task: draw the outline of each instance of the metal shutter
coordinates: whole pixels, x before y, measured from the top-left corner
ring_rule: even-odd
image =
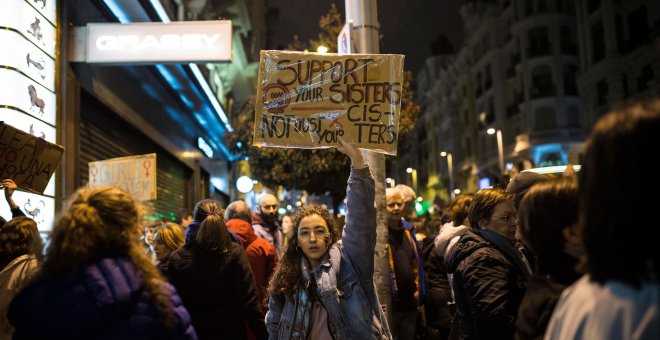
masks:
[[[190,184],[192,180],[192,170],[135,128],[126,122],[86,92],[82,90],[81,99],[80,142],[79,164],[81,181],[83,185],[88,182],[89,174],[88,162],[112,158],[152,153],[157,153],[157,200],[144,204],[154,210],[150,212],[157,216],[169,218],[180,208],[189,207],[193,202],[188,202]]]

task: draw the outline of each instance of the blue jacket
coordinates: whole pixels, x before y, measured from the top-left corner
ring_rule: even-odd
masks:
[[[376,211],[374,207],[374,181],[368,169],[352,169],[347,188],[347,201],[348,211],[342,240],[333,244],[321,260],[321,264],[316,271],[311,271],[301,262],[303,281],[315,280],[318,294],[328,314],[329,321],[333,326],[331,331],[336,339],[391,339],[386,317],[382,312],[373,283],[374,263],[374,250],[376,242]],[[269,298],[269,310],[266,317],[269,339],[307,339],[307,332],[309,328],[309,312],[311,307],[305,289],[299,289],[294,293]]]
[[[174,309],[176,323],[172,329],[166,329],[161,314],[156,308],[140,274],[128,260],[106,258],[74,274],[47,280],[37,279],[27,286],[13,301],[9,310],[9,320],[16,327],[14,339],[74,339],[197,339],[188,313],[184,307],[175,289],[167,283],[163,282],[165,289],[169,292]]]

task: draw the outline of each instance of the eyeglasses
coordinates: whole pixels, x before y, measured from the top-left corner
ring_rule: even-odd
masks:
[[[492,218],[496,218],[506,223],[512,222],[514,221],[518,221],[518,215],[515,213],[511,213],[501,216],[494,217]]]
[[[315,227],[313,231],[307,228],[303,228],[298,230],[298,237],[302,238],[303,239],[310,239],[312,234],[314,235],[315,239],[320,239],[324,237],[328,234],[328,230],[326,228],[322,227]]]

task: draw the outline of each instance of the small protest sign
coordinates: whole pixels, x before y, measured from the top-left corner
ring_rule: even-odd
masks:
[[[109,185],[119,187],[131,193],[137,200],[144,201],[153,200],[157,199],[157,189],[156,182],[157,176],[156,169],[156,153],[140,155],[116,158],[92,162],[89,163],[89,187],[95,187],[105,185]]]
[[[19,188],[36,193],[42,194],[46,188],[51,177],[55,171],[59,163],[64,150],[62,146],[52,143],[0,121],[0,179],[12,179]]]
[[[263,146],[306,148],[326,148],[336,146],[338,135],[358,147],[396,156],[398,136],[399,117],[402,93],[404,55],[376,55],[356,54],[346,55],[309,53],[285,51],[261,51],[259,78],[255,109],[254,146]]]

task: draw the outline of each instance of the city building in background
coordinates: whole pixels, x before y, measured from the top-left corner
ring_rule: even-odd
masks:
[[[388,176],[410,182],[410,178],[405,169],[412,166],[417,170],[420,193],[428,200],[437,196],[449,200],[449,163],[438,154],[443,151],[452,153],[456,192],[473,192],[481,187],[502,185],[509,175],[529,168],[579,164],[584,141],[596,119],[617,104],[660,95],[660,85],[655,75],[660,71],[659,41],[660,21],[660,4],[652,1],[636,1],[501,0],[497,1],[470,1],[461,8],[465,31],[464,46],[454,53],[442,52],[428,58],[423,69],[416,77],[416,97],[423,109],[410,141],[399,155]],[[501,152],[497,139],[501,138]]]

